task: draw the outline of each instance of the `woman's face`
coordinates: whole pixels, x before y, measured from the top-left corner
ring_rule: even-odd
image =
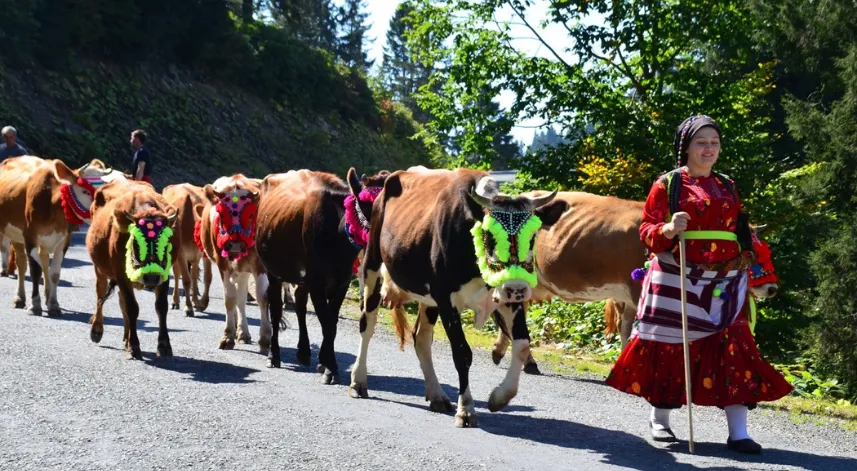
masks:
[[[687,150],[688,160],[688,166],[702,170],[710,170],[718,159],[721,148],[720,140],[718,132],[712,127],[706,126],[699,130],[693,137]]]

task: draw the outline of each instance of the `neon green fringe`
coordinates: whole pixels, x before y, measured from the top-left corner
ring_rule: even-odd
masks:
[[[510,259],[510,242],[509,235],[503,228],[501,224],[487,213],[482,222],[477,221],[470,232],[473,236],[478,265],[483,279],[489,286],[496,287],[513,280],[523,280],[533,287],[537,285],[537,274],[529,272],[519,265],[512,265],[498,272],[493,272],[488,268],[487,257],[483,240],[483,231],[488,230],[495,239],[495,254],[502,263],[508,263]],[[534,234],[538,231],[542,224],[538,216],[532,215],[518,233],[518,260],[526,260],[530,247],[530,242]],[[534,242],[532,248],[534,260],[536,247]]]
[[[155,252],[158,259],[163,261],[166,256],[166,268],[162,267],[156,263],[149,263],[139,268],[135,269],[133,265],[133,258],[134,242],[139,247],[141,259],[145,260],[148,254],[149,247],[141,230],[134,224],[129,224],[129,230],[130,236],[126,245],[126,275],[129,280],[136,283],[145,275],[150,274],[155,274],[160,275],[162,282],[166,281],[169,277],[169,271],[172,266],[171,252],[172,246],[170,240],[173,234],[171,228],[165,227],[155,243]]]

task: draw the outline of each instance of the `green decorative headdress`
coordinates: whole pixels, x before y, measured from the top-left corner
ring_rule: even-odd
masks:
[[[129,280],[136,283],[145,275],[158,274],[163,282],[169,278],[169,272],[172,266],[171,251],[172,247],[171,240],[173,232],[164,219],[160,218],[144,217],[130,224],[128,228],[130,236],[126,245],[126,275]]]
[[[490,286],[496,288],[511,280],[525,280],[532,289],[537,285],[537,275],[535,271],[535,241],[534,236],[543,223],[533,212],[489,210],[482,221],[477,221],[471,230],[479,268],[484,281]],[[496,258],[488,258],[488,252],[492,247]],[[532,249],[532,261],[528,261],[528,252]]]

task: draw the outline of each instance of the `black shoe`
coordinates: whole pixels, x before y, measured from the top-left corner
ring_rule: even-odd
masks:
[[[656,430],[650,421],[650,426],[652,438],[654,441],[663,442],[678,442],[678,440],[670,428],[664,429]]]
[[[747,439],[735,440],[727,439],[727,448],[741,453],[752,454],[760,454],[762,450],[762,446],[757,443],[748,437]]]

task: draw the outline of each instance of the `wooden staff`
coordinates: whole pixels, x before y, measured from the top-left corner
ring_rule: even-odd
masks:
[[[688,320],[687,307],[686,284],[686,247],[685,234],[683,231],[680,235],[679,245],[680,259],[680,276],[683,341],[686,399],[688,410],[689,444],[689,450],[692,455],[694,452],[693,428],[692,415],[692,399],[691,382],[690,359],[688,336]]]

